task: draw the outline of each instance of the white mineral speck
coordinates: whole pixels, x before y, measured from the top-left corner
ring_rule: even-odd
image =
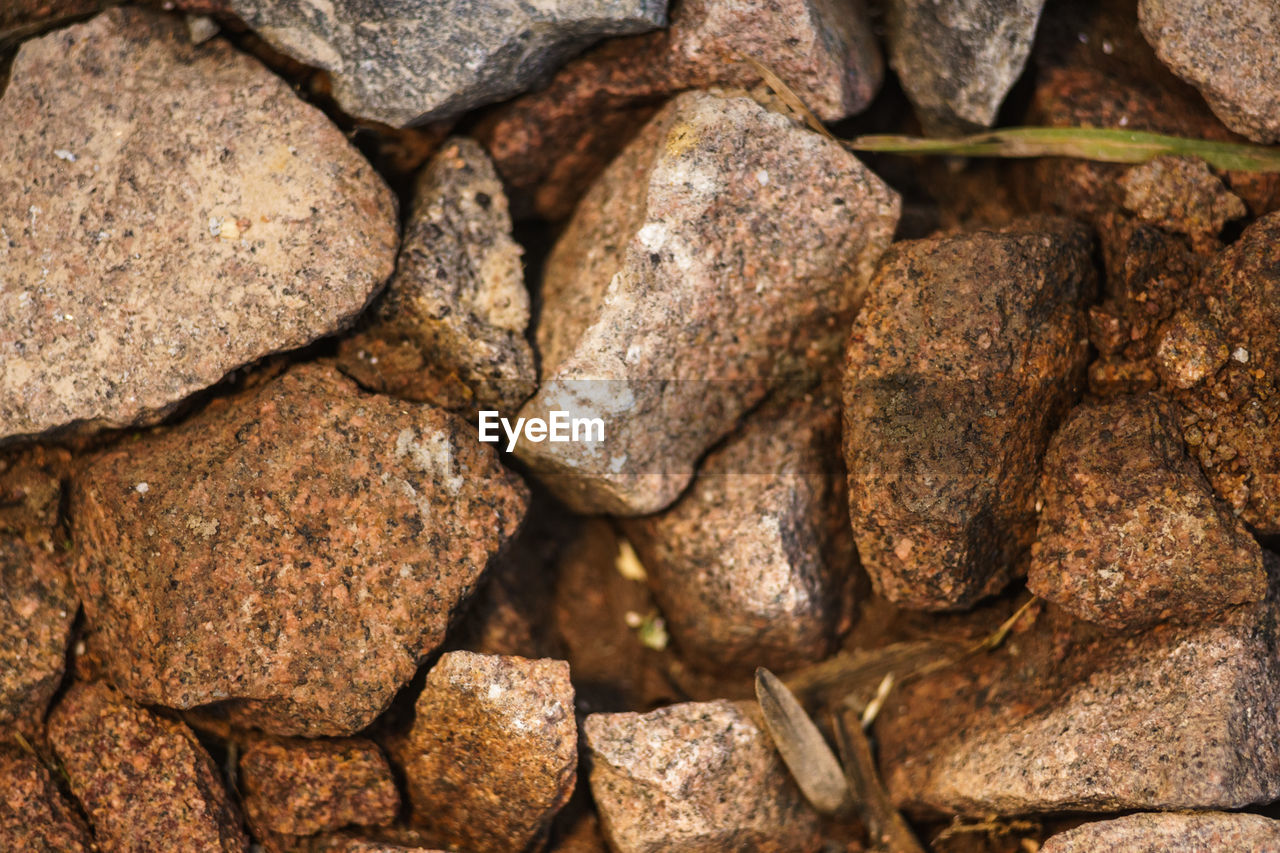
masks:
[[[140,482],[136,484],[135,489],[139,494],[145,494],[149,492],[149,484],[146,482]]]
[[[1242,363],[1247,363],[1249,359],[1249,353],[1244,347],[1237,347],[1232,354],[1232,358],[1238,362]]]

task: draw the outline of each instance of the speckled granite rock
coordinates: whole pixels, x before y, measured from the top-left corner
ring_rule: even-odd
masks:
[[[1040,849],[1041,853],[1092,853],[1103,850],[1113,853],[1209,853],[1228,850],[1273,853],[1280,851],[1280,821],[1253,814],[1210,812],[1184,813],[1139,813],[1111,820],[1088,823],[1050,837]]]
[[[415,821],[449,844],[480,853],[520,853],[545,829],[553,816],[566,803],[576,784],[577,734],[568,664],[558,661],[452,652],[444,654],[428,674],[425,686],[416,703],[414,725],[406,737],[392,748],[394,757],[404,770]]]
[[[97,842],[104,851],[200,850],[243,853],[249,846],[236,813],[210,759],[186,725],[140,708],[103,682],[91,684],[76,683],[49,715],[48,737],[68,777],[71,788],[93,826]]]
[[[1280,45],[1274,36],[1280,25],[1280,10],[1269,0],[1237,0],[1224,4],[1201,0],[1139,0],[1138,11],[1141,30],[1162,61],[1181,78],[1196,86],[1222,122],[1235,131],[1258,142],[1271,143],[1280,140]]]
[[[1004,586],[1025,556],[1035,533],[1034,487],[1051,431],[1078,394],[1088,353],[1082,302],[1093,294],[1089,239],[1084,230],[1063,220],[1030,220],[1004,229],[898,243],[884,256],[850,337],[845,376],[844,442],[852,522],[859,554],[878,592],[906,607],[933,609],[964,607]]]
[[[74,535],[83,555],[75,576],[89,623],[100,635],[110,677],[136,700],[182,708],[228,699],[247,724],[278,734],[351,734],[369,723],[413,675],[421,658],[441,643],[451,611],[469,594],[488,560],[514,532],[523,515],[527,490],[475,437],[471,424],[438,409],[360,393],[345,377],[324,365],[303,365],[238,398],[218,401],[186,424],[103,454],[90,464],[73,488]]]
[[[591,714],[584,723],[584,735],[593,759],[590,784],[607,840],[617,853],[660,853],[666,851],[799,853],[818,849],[817,817],[799,793],[766,732],[736,704],[723,701],[677,704],[648,713]]]
[[[401,801],[387,760],[374,742],[358,739],[317,740],[297,739],[265,739],[252,742],[240,756],[239,777],[246,815],[257,836],[263,831],[296,835],[310,835],[327,830],[336,830],[350,824],[379,825],[394,822]]]
[[[394,198],[369,165],[318,110],[300,101],[285,82],[220,39],[192,48],[179,20],[136,9],[113,9],[91,20],[23,44],[13,64],[11,83],[0,100],[0,237],[0,265],[7,273],[0,291],[0,437],[33,434],[75,423],[120,426],[157,420],[183,398],[220,380],[230,370],[269,353],[297,347],[341,328],[359,312],[392,270],[397,234]]]
[[[543,286],[544,303],[537,332],[545,382],[519,415],[546,418],[553,409],[603,420],[605,441],[519,443],[515,451],[570,507],[587,513],[644,514],[667,507],[690,481],[697,459],[772,387],[798,375],[811,377],[834,359],[876,259],[890,240],[899,210],[898,197],[841,146],[745,99],[692,91],[672,100],[627,148],[584,199],[548,260]]]
[[[94,849],[87,829],[72,805],[65,800],[48,772],[37,758],[12,746],[0,745],[0,849],[28,853],[88,853]]]
[[[1275,578],[1279,559],[1267,557],[1274,588],[1267,602],[1243,606],[1195,627],[1166,622],[1134,636],[1109,634],[1052,609],[998,650],[901,686],[889,699],[876,722],[882,772],[894,802],[910,811],[956,813],[974,816],[1080,811],[1106,812],[1135,809],[1236,808],[1280,797],[1280,685]]]
[[[63,492],[62,480],[69,477],[71,466],[71,454],[64,448],[33,445],[0,458],[0,534],[12,534],[34,545],[53,547]]]
[[[1090,621],[1113,628],[1139,627],[1172,617],[1199,622],[1234,605],[1263,600],[1269,585],[1258,544],[1228,508],[1216,500],[1200,468],[1184,449],[1177,409],[1160,396],[1145,395],[1082,405],[1074,410],[1052,439],[1045,458],[1041,489],[1043,505],[1027,583],[1031,591]]]
[[[7,740],[12,732],[24,733],[29,740],[41,727],[46,709],[62,679],[68,642],[78,603],[64,568],[41,549],[28,546],[21,540],[0,536],[0,741]]]
[[[748,87],[759,83],[759,75],[735,54],[749,55],[776,71],[823,120],[837,120],[861,111],[872,100],[883,78],[883,61],[861,0],[684,0],[673,7],[668,31],[609,42],[563,68],[546,88],[501,107],[480,123],[479,136],[488,147],[517,202],[550,220],[566,218],[579,198],[664,99],[682,90],[715,86]]]
[[[889,62],[899,78],[926,132],[939,135],[976,130],[992,125],[1003,100],[1021,73],[1031,49],[1044,0],[891,0],[886,5]]]
[[[230,0],[232,10],[277,49],[305,63],[331,72],[335,98],[346,113],[398,126],[457,115],[482,104],[501,100],[539,84],[547,75],[576,52],[602,37],[643,32],[666,24],[666,0],[559,0],[538,4],[465,0],[408,0],[373,3],[362,0],[338,0],[318,6],[295,0]]]
[[[511,414],[534,392],[537,380],[532,349],[525,336],[531,313],[521,265],[522,248],[511,238],[512,225],[502,185],[484,151],[470,139],[452,138],[420,173],[395,275],[376,307],[371,327],[344,344],[343,368],[366,387],[412,400],[454,404],[449,408],[495,408]],[[459,401],[437,399],[436,390],[457,385]],[[404,353],[377,356],[400,347]]]
[[[1119,181],[1124,193],[1123,205],[1142,221],[1157,225],[1167,230],[1192,235],[1218,235],[1228,221],[1243,217],[1247,211],[1244,202],[1224,186],[1203,161],[1184,157],[1160,157],[1143,164],[1130,167]]]
[[[690,490],[665,513],[629,523],[625,528],[639,553],[681,657],[711,672],[734,666],[749,672],[762,665],[781,673],[827,656],[832,650],[840,622],[847,612],[849,580],[855,564],[839,460],[839,403],[832,397],[771,406],[751,415],[738,433],[704,460]]]

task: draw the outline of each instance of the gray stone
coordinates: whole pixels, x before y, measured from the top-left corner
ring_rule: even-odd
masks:
[[[318,4],[297,0],[231,0],[231,9],[274,47],[303,62],[331,72],[335,98],[347,113],[399,127],[456,115],[483,104],[503,99],[535,86],[564,61],[599,38],[643,32],[666,24],[666,0],[557,0],[535,4],[509,0],[337,0]]]
[[[1218,851],[1247,851],[1251,853],[1280,853],[1280,821],[1253,814],[1213,812],[1176,812],[1172,813],[1139,813],[1110,820],[1087,823],[1050,837],[1040,849],[1040,853],[1092,853],[1104,850],[1110,853],[1214,853]]]

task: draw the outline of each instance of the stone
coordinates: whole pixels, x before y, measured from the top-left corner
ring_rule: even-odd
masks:
[[[1110,634],[1051,608],[995,650],[901,686],[887,701],[876,722],[881,770],[893,802],[910,813],[979,816],[1069,812],[1233,808],[1273,801],[1280,793],[1280,676],[1277,670],[1277,557],[1267,557],[1273,587],[1267,601],[1243,606],[1194,626],[1166,622],[1136,634]]]
[[[1280,849],[1280,821],[1253,814],[1213,812],[1183,812],[1179,813],[1139,813],[1109,820],[1090,822],[1049,837],[1040,849],[1041,853],[1092,853],[1101,849],[1118,853],[1204,853],[1217,850],[1251,851],[1255,853],[1277,853]]]
[[[0,52],[39,33],[100,10],[104,4],[103,0],[9,0],[0,10]],[[4,73],[0,70],[0,82]]]
[[[33,445],[6,456],[0,456],[0,534],[12,534],[30,543],[52,549],[60,517],[60,509],[63,495],[62,480],[70,478],[71,454],[64,448]]]
[[[0,849],[33,853],[89,853],[95,849],[87,829],[75,809],[63,796],[49,773],[37,758],[12,746],[0,745]]]
[[[1268,0],[1241,0],[1225,5],[1199,0],[1139,0],[1138,15],[1141,31],[1163,63],[1184,80],[1196,87],[1225,126],[1261,144],[1280,141],[1280,48],[1274,36],[1280,25],[1280,11]]]
[[[1177,410],[1164,398],[1151,394],[1077,406],[1055,434],[1046,453],[1040,491],[1043,505],[1028,575],[1028,589],[1076,615],[1110,628],[1132,628],[1171,618],[1200,622],[1233,606],[1265,599],[1268,581],[1259,546],[1229,508],[1216,499],[1203,473],[1185,448]]]
[[[415,720],[407,736],[393,747],[393,755],[403,769],[415,820],[450,845],[479,853],[520,852],[545,831],[550,820],[568,800],[576,784],[577,732],[574,714],[574,695],[566,662],[458,652],[445,653],[431,669],[415,705]]]
[[[894,69],[926,133],[944,135],[971,132],[991,126],[1006,95],[1021,75],[1031,49],[1044,0],[892,0],[886,4],[889,65]]]
[[[584,513],[647,514],[669,506],[690,481],[697,460],[774,386],[819,374],[834,361],[876,259],[890,241],[899,211],[899,198],[840,145],[746,99],[693,91],[676,97],[646,127],[585,196],[547,261],[537,338],[544,380],[536,395],[519,411],[522,417],[547,419],[554,410],[573,418],[600,418],[604,441],[517,443],[515,454],[571,508]]]
[[[739,56],[748,55],[776,71],[822,120],[835,121],[862,111],[873,99],[883,79],[883,61],[862,0],[684,0],[673,7],[668,31],[610,41],[564,67],[545,88],[499,107],[481,121],[477,134],[490,151],[517,204],[547,219],[563,220],[605,167],[666,99],[684,90],[717,86],[749,88],[761,82],[758,73]]]
[[[186,725],[137,706],[105,683],[77,683],[60,701],[49,717],[48,736],[74,793],[93,827],[98,845],[109,851],[193,850],[244,853],[249,847],[239,819],[209,757]]]
[[[267,832],[295,835],[310,835],[340,829],[350,824],[375,825],[390,824],[395,820],[401,801],[387,760],[374,742],[352,738],[328,740],[289,739],[260,739],[249,744],[240,757],[239,776],[246,815],[257,836]]]
[[[222,39],[192,47],[179,20],[134,8],[121,8],[21,45],[0,104],[0,262],[6,273],[0,288],[0,437],[34,435],[69,425],[121,427],[158,421],[186,397],[219,381],[230,371],[266,355],[301,346],[347,326],[391,273],[398,232],[394,197],[370,166],[319,110],[300,101],[285,82]]]
[[[859,555],[877,591],[895,603],[914,609],[959,609],[1001,589],[1024,563],[1035,534],[1034,486],[1052,430],[1078,396],[1088,351],[1083,303],[1094,291],[1089,238],[1083,228],[1063,220],[1026,220],[1004,228],[897,243],[884,256],[851,334],[847,353],[844,394],[844,443],[852,524]]]
[[[521,264],[522,248],[511,238],[512,225],[503,188],[482,148],[467,138],[452,138],[418,175],[396,272],[373,312],[371,326],[343,344],[349,354],[342,361],[343,368],[367,388],[416,401],[432,401],[432,390],[460,383],[461,408],[495,409],[513,414],[538,384],[532,349],[525,336],[531,312]],[[399,347],[406,351],[388,358],[369,354]],[[382,347],[374,348],[369,339],[376,339]]]
[[[418,846],[409,846],[366,839],[342,836],[328,836],[319,839],[313,849],[314,853],[446,853],[441,850]]]
[[[78,608],[78,602],[64,568],[49,554],[18,539],[0,536],[0,637],[0,742],[9,739],[11,732],[22,733],[30,739],[41,727],[46,709],[62,681],[69,639]]]
[[[1166,156],[1129,168],[1119,182],[1124,193],[1123,206],[1141,220],[1171,231],[1192,235],[1218,235],[1227,222],[1245,216],[1247,210],[1243,201],[1224,186],[1222,180],[1213,174],[1203,161],[1195,158]]]
[[[472,425],[442,410],[363,393],[330,366],[302,365],[238,397],[215,401],[195,419],[95,457],[72,486],[73,533],[83,553],[74,577],[91,628],[98,634],[110,678],[136,701],[185,709],[219,700],[251,726],[279,735],[347,735],[369,724],[413,676],[422,658],[441,644],[450,615],[469,594],[489,560],[514,533],[523,516],[528,492],[516,476],[500,466],[492,449],[477,443]]]
[[[306,64],[326,70],[332,77],[333,95],[345,113],[399,127],[456,116],[483,104],[499,101],[538,85],[566,60],[602,37],[639,33],[666,25],[666,0],[563,0],[535,5],[506,0],[502,2],[399,0],[374,4],[360,0],[337,0],[319,7],[302,2],[276,2],[272,0],[230,0],[231,10],[276,49]]]
[[[590,785],[609,847],[619,853],[659,853],[663,851],[800,853],[819,849],[818,820],[797,789],[763,727],[739,706],[726,700],[672,705],[649,713],[591,714],[582,727],[592,759]]]
[[[629,522],[624,528],[637,549],[681,658],[711,672],[733,668],[751,673],[759,665],[782,673],[831,654],[837,634],[849,611],[849,585],[855,563],[846,508],[847,500],[838,456],[840,424],[838,394],[790,403],[772,404],[748,417],[739,431],[704,460],[690,489],[665,513]]]

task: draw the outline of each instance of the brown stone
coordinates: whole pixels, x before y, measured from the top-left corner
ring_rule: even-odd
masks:
[[[66,449],[34,445],[0,458],[0,534],[12,534],[22,538],[32,545],[54,546],[63,494],[62,480],[69,477],[71,455]]]
[[[8,0],[0,10],[0,51],[5,49],[39,33],[79,17],[101,10],[105,0]]]
[[[86,827],[72,805],[62,796],[49,773],[37,758],[12,746],[0,745],[0,849],[28,853],[88,853],[95,848]]]
[[[479,853],[519,853],[544,831],[552,817],[566,803],[576,784],[577,734],[568,664],[558,661],[452,652],[444,654],[428,674],[425,686],[416,703],[414,725],[406,737],[394,746],[394,756],[404,771],[415,820],[450,845]]]
[[[1277,853],[1280,849],[1280,821],[1253,814],[1214,812],[1176,812],[1172,813],[1139,813],[1110,820],[1090,822],[1050,837],[1040,849],[1040,853],[1092,853],[1103,850],[1113,853],[1205,853],[1231,850],[1255,853]]]
[[[82,805],[102,850],[114,853],[126,851],[190,850],[244,853],[249,846],[239,818],[209,758],[187,725],[140,708],[103,682],[75,684],[50,714],[48,737],[66,774],[72,791]]]
[[[0,258],[8,279],[0,298],[0,437],[37,434],[66,425],[123,426],[156,421],[192,393],[214,384],[231,370],[267,354],[298,347],[348,325],[391,272],[397,236],[394,198],[366,161],[320,111],[298,99],[286,83],[220,38],[192,47],[179,19],[124,7],[22,45],[14,61],[9,85],[0,102]]]
[[[1002,588],[1022,565],[1035,533],[1034,490],[1041,458],[1055,424],[1074,401],[1083,378],[1087,349],[1082,302],[1093,294],[1090,242],[1082,228],[1061,220],[1030,220],[1004,229],[898,243],[885,254],[849,340],[845,378],[844,442],[852,522],[859,554],[878,592],[902,606],[930,609],[962,608]]]
[[[1224,186],[1203,161],[1186,157],[1159,157],[1150,162],[1129,168],[1119,180],[1124,191],[1123,206],[1141,220],[1169,230],[1194,236],[1219,234],[1227,222],[1244,216],[1247,212],[1244,202]]]
[[[690,92],[672,100],[618,158],[583,201],[548,259],[537,335],[544,376],[542,387],[519,415],[547,419],[553,409],[603,421],[605,441],[518,443],[515,452],[557,495],[578,511],[638,516],[669,506],[690,481],[697,459],[771,388],[797,376],[815,376],[835,359],[874,262],[891,237],[898,213],[898,197],[842,147],[745,98]]]
[[[492,450],[476,443],[472,425],[439,409],[363,394],[332,368],[305,364],[240,397],[219,401],[183,425],[105,453],[91,463],[73,487],[72,518],[82,557],[75,577],[90,624],[98,634],[110,677],[137,701],[186,708],[226,699],[247,724],[278,734],[351,734],[368,724],[413,675],[422,658],[441,643],[451,612],[468,596],[490,557],[514,534],[525,510],[526,490],[515,475],[500,467]]]
[[[388,824],[395,820],[400,800],[387,760],[374,742],[354,738],[333,740],[265,739],[252,742],[239,758],[240,782],[246,815],[257,836],[263,831],[296,835],[309,835],[354,824],[371,825]]]

